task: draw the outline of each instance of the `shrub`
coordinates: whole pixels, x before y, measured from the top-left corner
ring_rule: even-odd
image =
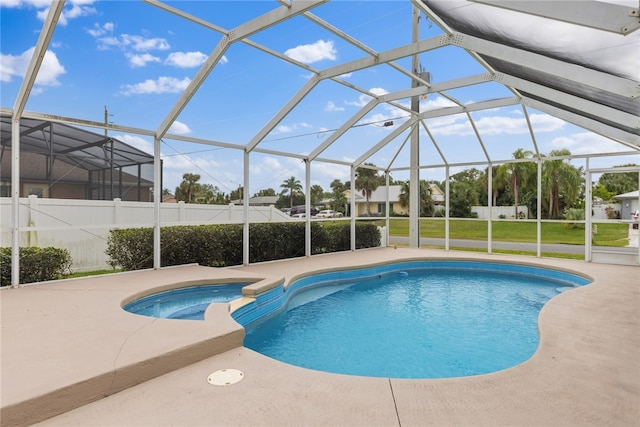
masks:
[[[585,219],[585,213],[584,209],[571,208],[566,210],[564,216],[566,220],[571,221],[580,221]],[[584,228],[584,224],[575,222],[570,222],[568,223],[563,223],[564,228]]]
[[[243,226],[239,224],[218,225],[186,226],[165,227],[161,229],[161,258],[162,266],[196,263],[207,266],[226,266],[243,264]],[[249,231],[250,244],[249,259],[252,263],[305,256],[305,222],[286,222],[282,223],[250,224]],[[153,233],[151,228],[111,230],[106,252],[109,257],[109,264],[114,268],[119,267],[128,271],[153,267]],[[312,254],[326,253],[350,250],[350,224],[344,221],[311,223],[311,234]],[[380,246],[380,232],[374,223],[356,223],[356,249]]]
[[[36,247],[21,247],[19,250],[19,283],[30,283],[43,281],[60,279],[71,272],[72,259],[68,251],[69,250],[51,247],[40,248]],[[9,286],[11,283],[11,268],[12,264],[11,255],[11,248],[5,247],[0,249],[0,286]]]

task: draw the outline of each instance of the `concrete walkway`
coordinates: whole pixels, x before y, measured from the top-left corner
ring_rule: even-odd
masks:
[[[576,261],[410,249],[383,248],[223,269],[188,266],[59,282],[0,291],[2,307],[2,426],[31,424],[85,426],[373,426],[473,425],[564,426],[640,425],[640,271],[638,267],[603,265]],[[229,317],[226,304],[215,304],[207,312],[205,321],[177,321],[142,317],[123,312],[120,305],[157,287],[170,288],[179,283],[199,283],[228,280],[263,280],[267,283],[316,271],[408,259],[449,257],[538,264],[581,272],[594,278],[593,284],[561,294],[545,305],[538,320],[541,337],[539,349],[529,361],[507,370],[482,376],[437,380],[415,380],[359,377],[324,373],[287,365],[242,347],[243,330]],[[220,369],[239,369],[245,374],[241,382],[226,386],[210,385],[206,377]]]

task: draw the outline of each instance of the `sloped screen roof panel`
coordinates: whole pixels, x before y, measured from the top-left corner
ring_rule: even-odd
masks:
[[[54,156],[56,159],[87,170],[98,170],[112,167],[123,167],[148,163],[153,163],[153,156],[114,138],[102,135],[64,124],[26,118],[21,118],[20,123],[20,142],[22,151]],[[0,144],[11,148],[11,117],[3,115],[0,121]]]
[[[625,35],[617,34],[566,22],[506,9],[479,1],[453,0],[424,0],[425,5],[454,31],[523,51],[530,52],[568,64],[578,65],[587,69],[599,71],[614,79],[624,79],[635,83],[636,91],[640,86],[640,30]],[[512,76],[556,90],[592,103],[603,105],[636,117],[640,116],[640,98],[637,93],[621,94],[607,91],[540,69],[534,60],[528,63],[510,62],[508,58],[495,58],[480,52],[476,52],[494,71]],[[640,135],[640,129],[634,119],[617,121],[600,114],[594,114],[587,108],[581,109],[579,103],[567,104],[548,96],[520,90],[520,94],[636,135]],[[554,8],[589,7],[600,2],[575,2],[549,2],[549,15],[553,15]]]

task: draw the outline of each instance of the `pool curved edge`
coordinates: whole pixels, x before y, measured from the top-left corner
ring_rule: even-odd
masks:
[[[245,300],[241,303],[232,305],[230,311],[231,317],[244,327],[248,327],[256,322],[263,321],[285,309],[289,300],[298,293],[317,286],[322,286],[330,276],[337,275],[344,276],[332,281],[346,281],[350,279],[372,277],[383,274],[390,274],[402,269],[429,268],[449,268],[463,264],[472,269],[521,273],[525,271],[530,274],[534,271],[549,279],[558,279],[562,276],[571,276],[582,282],[576,285],[581,286],[593,283],[593,277],[571,269],[554,268],[533,263],[506,261],[491,261],[468,258],[440,258],[416,257],[349,267],[317,269],[293,276],[289,279],[254,295],[253,300]]]

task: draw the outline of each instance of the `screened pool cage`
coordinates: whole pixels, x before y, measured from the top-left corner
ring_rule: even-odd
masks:
[[[23,117],[20,121],[20,155],[22,166],[21,197],[32,195],[50,198],[100,200],[112,200],[116,198],[129,201],[152,201],[153,173],[154,157],[113,137],[108,136],[107,132],[100,134],[57,122]],[[11,193],[12,159],[12,129],[11,116],[3,113],[0,119],[0,182],[3,197],[8,197]]]
[[[469,168],[487,169],[487,206],[492,208],[492,166],[531,161],[537,172],[537,203],[529,221],[536,224],[536,255],[542,257],[542,169],[545,161],[568,160],[580,162],[583,172],[585,212],[592,210],[591,182],[595,175],[611,172],[639,172],[640,166],[611,169],[598,166],[602,158],[615,158],[618,164],[640,164],[640,11],[637,2],[570,1],[564,2],[515,2],[484,0],[405,0],[410,9],[405,28],[390,31],[407,31],[407,43],[376,50],[331,22],[331,0],[273,1],[273,8],[228,30],[210,20],[217,15],[193,16],[183,4],[147,0],[148,7],[159,9],[173,19],[183,19],[218,36],[218,42],[182,94],[153,129],[113,124],[24,110],[65,2],[52,2],[14,106],[2,109],[3,116],[11,117],[12,175],[12,284],[17,286],[19,233],[27,229],[18,223],[20,199],[19,167],[26,143],[23,122],[41,121],[113,131],[153,138],[153,194],[162,194],[161,145],[169,141],[187,142],[237,151],[243,166],[243,187],[249,189],[252,159],[265,155],[295,159],[303,163],[306,209],[309,213],[313,166],[321,164],[350,169],[350,212],[356,212],[356,169],[372,168],[388,178],[406,174],[409,184],[408,247],[420,247],[420,178],[436,170],[445,181],[444,196],[443,236],[435,246],[451,249],[449,208],[451,175]],[[241,46],[244,51],[268,56],[309,75],[307,80],[254,135],[242,144],[174,134],[169,130],[205,84],[216,78],[212,72],[223,63],[224,55]],[[325,131],[322,138],[306,139],[303,151],[294,145],[275,145],[268,138],[286,118],[309,106],[304,102],[330,84],[364,99],[357,111],[335,129]],[[321,70],[256,41],[263,30],[282,25],[312,26],[347,44],[357,54]],[[533,156],[517,159],[493,154],[491,136],[484,134],[477,114],[507,107],[517,110],[528,126],[527,143]],[[608,143],[590,148],[590,137],[576,142],[582,154],[551,156],[540,151],[540,134],[533,116],[550,115]],[[383,70],[402,77],[406,85],[385,92],[362,88],[347,77],[362,71]],[[431,75],[426,58],[435,51],[470,56],[478,67],[467,72],[451,64],[451,76]],[[639,265],[639,248],[601,255],[591,244],[594,230],[591,217],[586,214],[584,254],[586,261],[613,261],[625,258],[628,264]],[[388,107],[397,115],[376,125],[389,128],[380,139],[354,144],[349,136],[373,121],[373,115]],[[437,121],[462,117],[470,134],[456,141],[434,132]],[[153,199],[154,268],[160,268],[161,199]],[[243,263],[249,264],[249,191],[243,192]],[[487,238],[483,250],[493,253],[492,224],[498,220],[486,218]],[[341,143],[362,148],[356,159],[345,159]],[[311,256],[311,217],[306,218],[305,256]],[[369,219],[353,217],[341,219],[351,223],[351,250],[355,250],[355,222]],[[368,26],[370,32],[385,30],[379,21]],[[421,36],[420,21],[429,23],[428,35]],[[387,199],[384,209],[388,234],[390,206]],[[468,151],[475,158],[460,160],[457,154]],[[97,168],[112,178],[115,168]],[[443,101],[427,106],[423,101],[428,98]],[[368,2],[359,2],[357,7],[372,7]],[[477,87],[491,90],[463,92]],[[210,2],[213,11],[220,2]],[[116,193],[105,191],[105,198]],[[106,182],[103,175],[96,182]]]

